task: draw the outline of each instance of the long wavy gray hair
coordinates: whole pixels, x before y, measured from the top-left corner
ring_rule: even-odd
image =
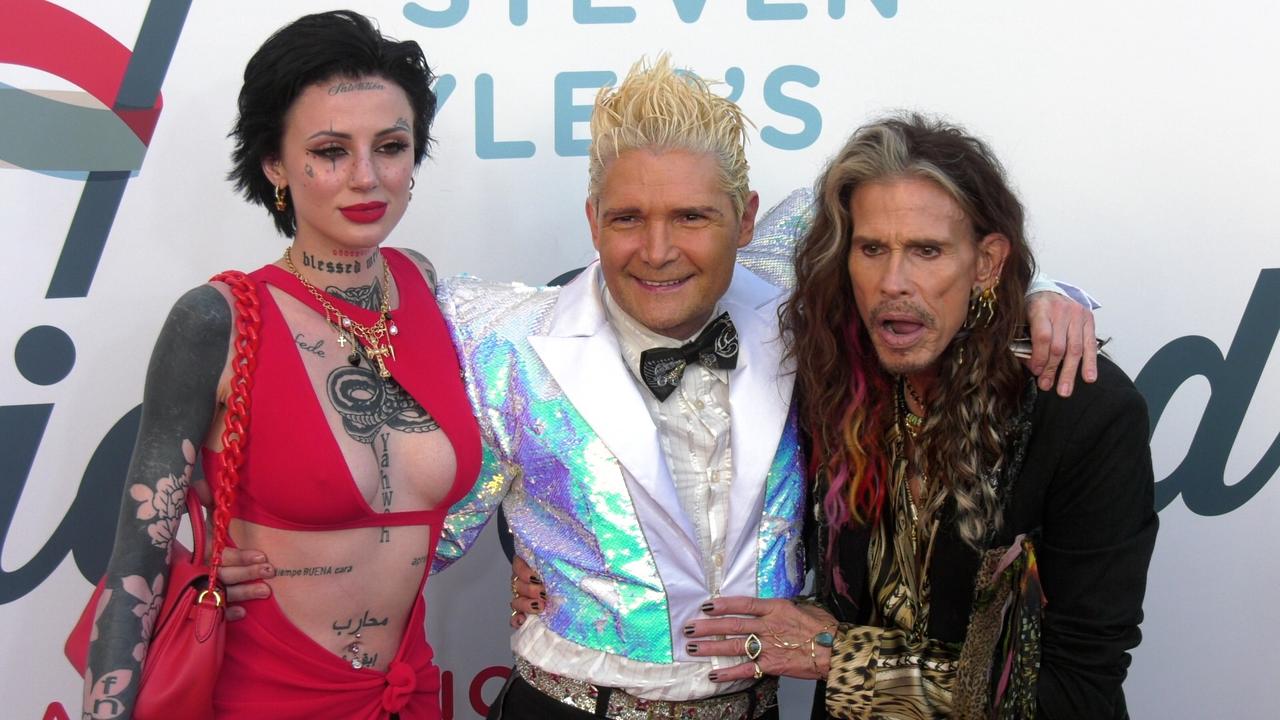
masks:
[[[955,498],[958,535],[969,545],[980,549],[1000,524],[1000,506],[992,477],[1004,464],[1008,426],[1018,411],[1027,375],[1008,347],[1025,318],[1024,297],[1035,263],[1025,237],[1023,207],[1007,184],[1005,171],[986,144],[957,126],[917,113],[882,119],[857,130],[816,182],[815,224],[796,250],[797,289],[782,311],[784,325],[792,341],[790,353],[796,362],[801,419],[813,440],[814,466],[825,470],[830,486],[819,489],[834,534],[845,524],[878,520],[886,497],[885,433],[892,424],[892,402],[876,395],[893,390],[895,380],[870,356],[874,348],[855,306],[847,266],[855,218],[850,217],[850,198],[860,184],[918,176],[935,182],[953,198],[972,223],[976,240],[994,232],[1007,236],[1010,246],[996,289],[996,312],[991,324],[958,332],[940,359],[940,377],[930,397],[926,420],[910,459],[932,480],[922,519],[926,524],[941,510],[948,496]]]

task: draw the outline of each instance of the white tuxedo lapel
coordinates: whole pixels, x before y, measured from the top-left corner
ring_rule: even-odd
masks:
[[[783,366],[784,345],[779,338],[777,308],[784,291],[768,283],[741,267],[736,267],[732,285],[721,302],[733,319],[740,339],[740,365],[730,373],[731,441],[734,467],[726,541],[727,556],[737,560],[731,574],[748,573],[754,578],[756,554],[744,547],[755,540],[767,476],[774,460],[789,410],[793,386],[792,368]]]
[[[602,287],[597,263],[592,263],[573,281],[562,288],[546,334],[529,336],[529,343],[573,406],[612,453],[632,480],[651,496],[654,505],[663,509],[696,547],[696,533],[681,508],[661,448],[656,427],[622,358],[620,347],[607,319],[601,300]]]

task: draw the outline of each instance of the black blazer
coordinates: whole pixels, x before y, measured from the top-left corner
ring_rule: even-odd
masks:
[[[1128,378],[1113,362],[1100,356],[1096,383],[1077,382],[1071,398],[1038,391],[1031,414],[1032,427],[1021,472],[1011,486],[1004,525],[992,546],[1007,546],[1018,533],[1034,537],[1045,598],[1038,696],[1040,718],[1102,720],[1128,718],[1122,686],[1130,660],[1128,652],[1139,643],[1147,570],[1157,530],[1146,403]],[[980,555],[960,540],[947,514],[943,515],[930,570],[931,590],[929,636],[942,641],[961,642],[965,638]],[[862,599],[856,604],[824,592],[840,621],[864,624],[869,616],[865,557],[869,531],[843,532],[837,548],[851,597]],[[821,682],[814,703],[814,718],[826,717]]]

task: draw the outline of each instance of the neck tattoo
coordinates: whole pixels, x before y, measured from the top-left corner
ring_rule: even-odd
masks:
[[[363,355],[377,365],[379,376],[384,380],[390,378],[391,374],[385,364],[385,357],[396,358],[391,338],[399,334],[398,327],[390,317],[389,302],[390,278],[388,266],[384,259],[382,266],[382,280],[384,289],[380,294],[379,318],[375,323],[367,326],[357,322],[342,312],[330,302],[328,296],[308,281],[299,271],[292,261],[290,248],[286,248],[283,259],[287,268],[322,306],[325,312],[325,319],[336,332],[338,345],[344,348],[349,341],[357,345],[363,345]],[[355,351],[347,359],[354,366],[360,363],[361,353]]]

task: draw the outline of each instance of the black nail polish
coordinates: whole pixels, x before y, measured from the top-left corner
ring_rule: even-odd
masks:
[[[697,654],[698,643],[689,643],[686,647],[686,651],[690,654]]]
[[[545,591],[540,591],[539,595],[542,600],[543,598],[543,600],[547,599],[547,595]]]
[[[714,602],[708,602],[701,605],[701,610],[705,613],[711,612],[714,608]]]
[[[537,601],[531,601],[531,607],[535,612],[539,612],[541,609],[541,604]]]
[[[713,672],[708,675],[710,681],[714,682],[718,681],[718,673],[714,672]]]
[[[539,576],[533,575],[530,579],[531,584],[543,584],[543,582]]]
[[[685,625],[683,630],[684,635],[688,636],[692,636],[694,634],[695,630],[694,626],[690,625]]]

